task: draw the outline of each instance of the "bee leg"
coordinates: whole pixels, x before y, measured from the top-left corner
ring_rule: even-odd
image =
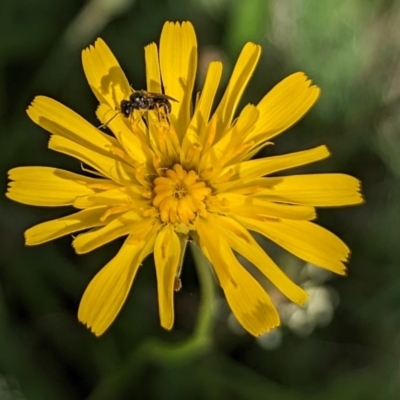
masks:
[[[108,121],[102,124],[97,128],[99,129],[106,128],[111,121],[121,112],[120,110],[116,108],[115,110],[116,112]]]
[[[139,115],[140,116],[134,117],[134,113],[131,114],[130,121],[132,126],[136,128],[141,120],[143,120],[143,117],[146,111],[147,110],[137,110]]]
[[[168,115],[169,114],[167,109],[165,105],[163,104],[161,105],[156,105],[156,109],[159,122],[161,124],[162,121],[166,121],[168,125],[168,131],[170,128],[170,121]]]

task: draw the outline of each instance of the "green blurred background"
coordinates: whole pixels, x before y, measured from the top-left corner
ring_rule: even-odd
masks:
[[[269,243],[263,243],[277,262],[315,295],[307,309],[300,310],[283,302],[271,288],[270,292],[284,316],[282,329],[260,340],[243,333],[233,320],[219,291],[215,307],[212,346],[183,359],[158,361],[148,343],[156,338],[169,345],[178,344],[192,335],[201,298],[192,257],[188,253],[182,275],[183,289],[176,294],[176,325],[171,333],[159,327],[154,269],[150,260],[142,267],[124,309],[110,329],[98,339],[77,322],[76,314],[80,298],[91,277],[115,254],[121,242],[114,243],[85,256],[75,256],[68,237],[37,247],[24,248],[23,231],[37,223],[68,214],[71,210],[28,207],[2,198],[0,212],[1,251],[0,263],[0,400],[26,399],[33,400],[206,399],[331,400],[392,400],[400,398],[400,155],[400,2],[396,0],[99,0],[95,1],[71,0],[2,0],[0,16],[0,166],[4,192],[7,169],[24,165],[49,165],[80,172],[79,162],[46,149],[48,134],[30,122],[24,111],[35,95],[41,94],[57,99],[98,126],[94,113],[96,102],[84,78],[79,52],[101,35],[112,49],[135,88],[145,87],[143,46],[158,40],[164,20],[191,20],[196,29],[200,51],[200,85],[208,61],[221,58],[224,63],[224,85],[243,44],[251,40],[263,46],[262,59],[241,104],[255,103],[276,83],[292,72],[302,70],[322,88],[322,96],[309,114],[291,130],[281,135],[267,154],[277,154],[327,144],[334,156],[327,160],[295,172],[345,172],[362,179],[366,202],[363,206],[320,211],[318,221],[345,240],[353,251],[347,278],[336,278],[295,260]]]

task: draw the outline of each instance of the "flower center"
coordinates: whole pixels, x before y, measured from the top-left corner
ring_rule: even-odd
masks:
[[[159,177],[154,180],[154,187],[153,191],[155,195],[153,199],[153,205],[158,208],[161,220],[164,222],[177,224],[181,223],[185,224],[189,224],[200,214],[206,212],[205,198],[211,193],[211,189],[206,186],[205,182],[201,181],[196,172],[192,170],[188,171],[184,170],[180,164],[175,164],[173,168],[166,171],[165,176]]]

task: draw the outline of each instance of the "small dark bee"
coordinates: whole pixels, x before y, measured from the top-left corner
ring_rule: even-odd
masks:
[[[167,117],[170,113],[172,108],[170,101],[174,101],[177,102],[177,100],[169,96],[159,93],[147,92],[143,90],[133,92],[130,96],[128,100],[122,100],[120,104],[120,108],[123,115],[128,118],[132,114],[134,110],[156,110],[163,109]]]
[[[143,90],[138,90],[140,91],[135,91],[129,96],[129,100],[122,100],[120,104],[120,109],[116,111],[121,112],[124,117],[129,118],[133,115],[134,110],[143,111],[155,110],[158,111],[162,109],[164,113],[167,120],[172,108],[170,101],[178,102],[177,100],[171,97],[164,94],[159,93],[147,92]],[[103,125],[105,128],[111,120],[115,118],[116,114]]]

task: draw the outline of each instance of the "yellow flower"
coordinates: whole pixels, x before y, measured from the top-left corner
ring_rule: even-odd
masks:
[[[78,318],[97,335],[101,335],[115,319],[124,303],[139,267],[147,255],[154,253],[161,325],[170,330],[174,322],[174,288],[187,240],[195,240],[211,263],[231,309],[242,326],[253,335],[259,335],[279,325],[279,316],[268,295],[259,283],[237,260],[235,253],[244,256],[285,295],[293,302],[303,305],[308,295],[284,274],[256,242],[249,231],[260,233],[303,260],[343,275],[349,250],[338,237],[310,221],[316,218],[315,207],[340,206],[362,203],[358,179],[342,174],[323,174],[271,177],[274,173],[320,160],[330,156],[325,146],[289,154],[249,160],[274,137],[291,126],[305,114],[318,98],[319,91],[301,71],[291,75],[278,84],[256,105],[246,105],[235,120],[237,106],[260,57],[261,47],[249,42],[243,48],[221,101],[211,117],[213,102],[221,78],[222,63],[210,62],[203,89],[193,105],[192,99],[197,63],[197,44],[194,29],[190,23],[168,23],[163,27],[159,48],[154,42],[145,48],[147,91],[166,94],[175,99],[170,114],[162,107],[143,113],[136,111],[128,118],[119,111],[122,100],[128,100],[133,90],[112,52],[101,39],[82,52],[83,67],[90,86],[99,102],[97,116],[112,132],[114,137],[93,126],[67,107],[47,97],[37,96],[26,112],[33,121],[51,133],[49,148],[76,158],[89,167],[92,173],[85,176],[50,167],[22,167],[9,171],[11,181],[7,196],[15,201],[36,206],[72,206],[80,210],[74,214],[32,227],[25,232],[26,245],[35,245],[78,231],[87,230],[74,238],[73,245],[78,254],[86,253],[119,237],[127,236],[121,250],[93,279],[87,288],[80,303]]]

